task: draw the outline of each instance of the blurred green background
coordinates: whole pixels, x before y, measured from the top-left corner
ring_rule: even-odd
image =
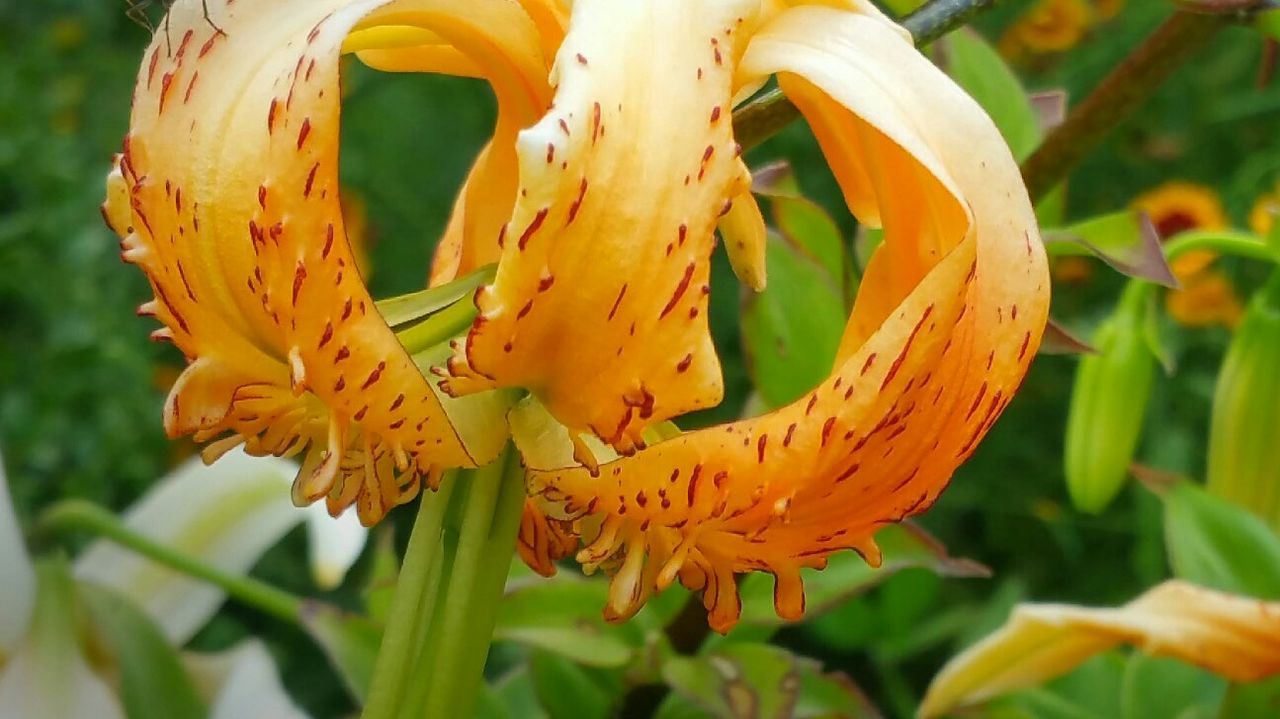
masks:
[[[109,162],[126,130],[131,86],[149,32],[126,17],[123,0],[0,0],[0,443],[19,514],[28,519],[53,500],[75,495],[121,509],[192,448],[163,438],[160,405],[181,358],[174,348],[147,341],[154,324],[133,314],[149,294],[141,273],[119,262],[116,238],[103,226],[98,209]],[[996,570],[992,580],[950,580],[911,570],[828,616],[784,631],[780,640],[854,676],[890,715],[911,701],[956,646],[992,628],[1020,598],[1118,604],[1166,575],[1157,500],[1135,485],[1106,514],[1079,515],[1067,504],[1061,468],[1062,436],[1075,359],[1041,356],[1017,400],[923,523],[957,555],[975,558]],[[1256,195],[1273,187],[1280,167],[1280,82],[1257,86],[1262,47],[1256,33],[1232,27],[1174,78],[1074,173],[1066,206],[1072,220],[1122,208],[1137,194],[1170,179],[1194,180],[1217,191],[1235,224],[1241,224]],[[457,189],[495,114],[489,90],[478,82],[441,77],[381,75],[353,65],[346,74],[342,167],[344,184],[367,208],[373,294],[383,296],[418,289]],[[1195,477],[1203,473],[1209,398],[1229,330],[1220,327],[1176,332],[1177,374],[1158,382],[1140,457],[1147,464]],[[1027,56],[1015,66],[1029,90],[1063,88],[1078,99],[1171,9],[1164,1],[1130,0],[1115,19],[1093,26],[1078,45],[1064,52]],[[224,646],[246,631],[266,636],[298,701],[316,716],[334,716],[351,706],[306,638],[233,606],[195,641],[208,648]],[[736,326],[740,289],[720,257],[713,283],[713,322],[726,373],[727,401],[697,421],[729,418],[739,413],[750,390]],[[784,156],[796,166],[804,190],[827,207],[850,237],[855,229],[805,127],[795,126],[747,156],[754,165]],[[1054,313],[1084,335],[1113,302],[1121,281],[1099,265],[1089,282],[1058,289]],[[255,573],[292,590],[311,593],[301,536],[293,536],[264,559]],[[995,43],[1031,3],[1009,0],[975,24]],[[1243,295],[1260,279],[1254,268],[1228,266]]]

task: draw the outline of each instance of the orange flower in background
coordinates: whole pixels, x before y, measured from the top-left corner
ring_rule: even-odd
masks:
[[[352,504],[368,524],[444,469],[490,462],[507,440],[508,421],[529,472],[520,553],[540,572],[581,545],[577,559],[614,575],[606,614],[623,619],[675,579],[702,593],[714,628],[725,631],[739,616],[734,574],[762,569],[777,576],[776,607],[788,619],[803,614],[802,567],[822,567],[831,553],[851,548],[878,564],[875,530],[929,508],[1010,401],[1036,351],[1047,315],[1049,278],[1035,220],[1015,162],[990,119],[870,3],[853,0],[838,7],[794,3],[576,0],[570,13],[553,0],[238,2],[207,24],[197,0],[179,0],[170,17],[176,51],[166,54],[160,36],[143,62],[130,131],[104,209],[130,260],[146,271],[157,298],[144,306],[190,360],[166,403],[166,429],[206,441],[208,459],[240,443],[252,454],[307,454],[295,486],[295,502],[325,500],[335,514]],[[720,402],[724,386],[707,325],[708,276],[717,228],[739,277],[754,289],[765,285],[764,228],[730,122],[735,104],[774,77],[807,118],[858,221],[884,230],[885,240],[869,262],[830,378],[795,403],[765,416],[684,433],[666,420]],[[374,304],[357,270],[338,198],[338,59],[345,51],[382,70],[444,72],[487,79],[499,100],[498,123],[460,193],[431,271],[438,290]]]
[[[1168,313],[1173,319],[1184,326],[1195,328],[1221,325],[1234,329],[1242,319],[1244,308],[1229,278],[1221,272],[1213,269],[1206,269],[1182,280],[1182,288],[1167,293],[1165,306]]]
[[[1179,323],[1188,327],[1205,327],[1219,324],[1235,327],[1244,309],[1230,281],[1224,274],[1210,269],[1218,254],[1208,250],[1193,250],[1181,254],[1170,263],[1170,268],[1183,287],[1166,293],[1166,311]],[[1141,195],[1131,201],[1131,207],[1148,215],[1162,240],[1166,241],[1179,233],[1190,230],[1218,230],[1226,228],[1229,222],[1217,193],[1205,186],[1185,181],[1169,181]]]
[[[1251,230],[1258,235],[1265,238],[1272,232],[1277,217],[1280,213],[1280,185],[1275,190],[1261,195],[1255,200],[1248,217],[1248,224]]]
[[[1223,229],[1229,224],[1220,199],[1215,191],[1207,186],[1185,181],[1176,180],[1164,183],[1136,197],[1130,204],[1132,209],[1147,213],[1161,238],[1166,240],[1181,232],[1194,229],[1207,230]]]
[[[1024,53],[1039,54],[1061,52],[1075,47],[1083,38],[1094,22],[1094,8],[1085,0],[1038,0],[1007,29],[999,43],[1002,53],[1008,57],[1015,57]]]

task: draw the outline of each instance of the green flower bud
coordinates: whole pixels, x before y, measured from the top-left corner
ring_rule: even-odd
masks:
[[[1280,271],[1251,300],[1244,317],[1228,349],[1217,383],[1211,417],[1207,482],[1210,491],[1256,513],[1274,527],[1280,530]]]
[[[1082,357],[1077,371],[1068,417],[1065,444],[1065,472],[1071,501],[1080,510],[1092,513],[1102,512],[1123,486],[1136,450],[1156,369],[1156,360],[1145,339],[1143,325],[1149,284],[1131,283],[1114,314],[1099,327],[1093,342],[1096,353]]]

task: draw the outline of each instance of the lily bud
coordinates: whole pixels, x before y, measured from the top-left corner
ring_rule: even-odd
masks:
[[[1228,349],[1217,383],[1212,410],[1207,477],[1209,490],[1254,512],[1274,526],[1280,528],[1280,402],[1280,375],[1276,371],[1280,364],[1280,273],[1276,273],[1251,300],[1243,320]]]
[[[1069,411],[1065,444],[1065,470],[1068,488],[1073,504],[1084,512],[1099,513],[1110,503],[1122,486],[1135,453],[1156,368],[1156,359],[1144,341],[1142,323],[1145,306],[1140,285],[1132,285],[1114,314],[1101,325],[1093,341],[1097,353],[1083,357],[1078,368]]]

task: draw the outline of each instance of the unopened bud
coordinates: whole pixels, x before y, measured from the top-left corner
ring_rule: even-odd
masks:
[[[1143,321],[1146,309],[1143,285],[1133,284],[1115,313],[1100,326],[1092,342],[1097,353],[1082,357],[1077,371],[1068,417],[1065,444],[1065,471],[1069,493],[1074,505],[1082,511],[1097,513],[1106,508],[1123,486],[1135,454],[1156,369],[1156,359],[1144,338]]]
[[[1252,511],[1280,530],[1280,271],[1251,299],[1241,324],[1229,346],[1216,386],[1211,419],[1207,474],[1208,490]]]

